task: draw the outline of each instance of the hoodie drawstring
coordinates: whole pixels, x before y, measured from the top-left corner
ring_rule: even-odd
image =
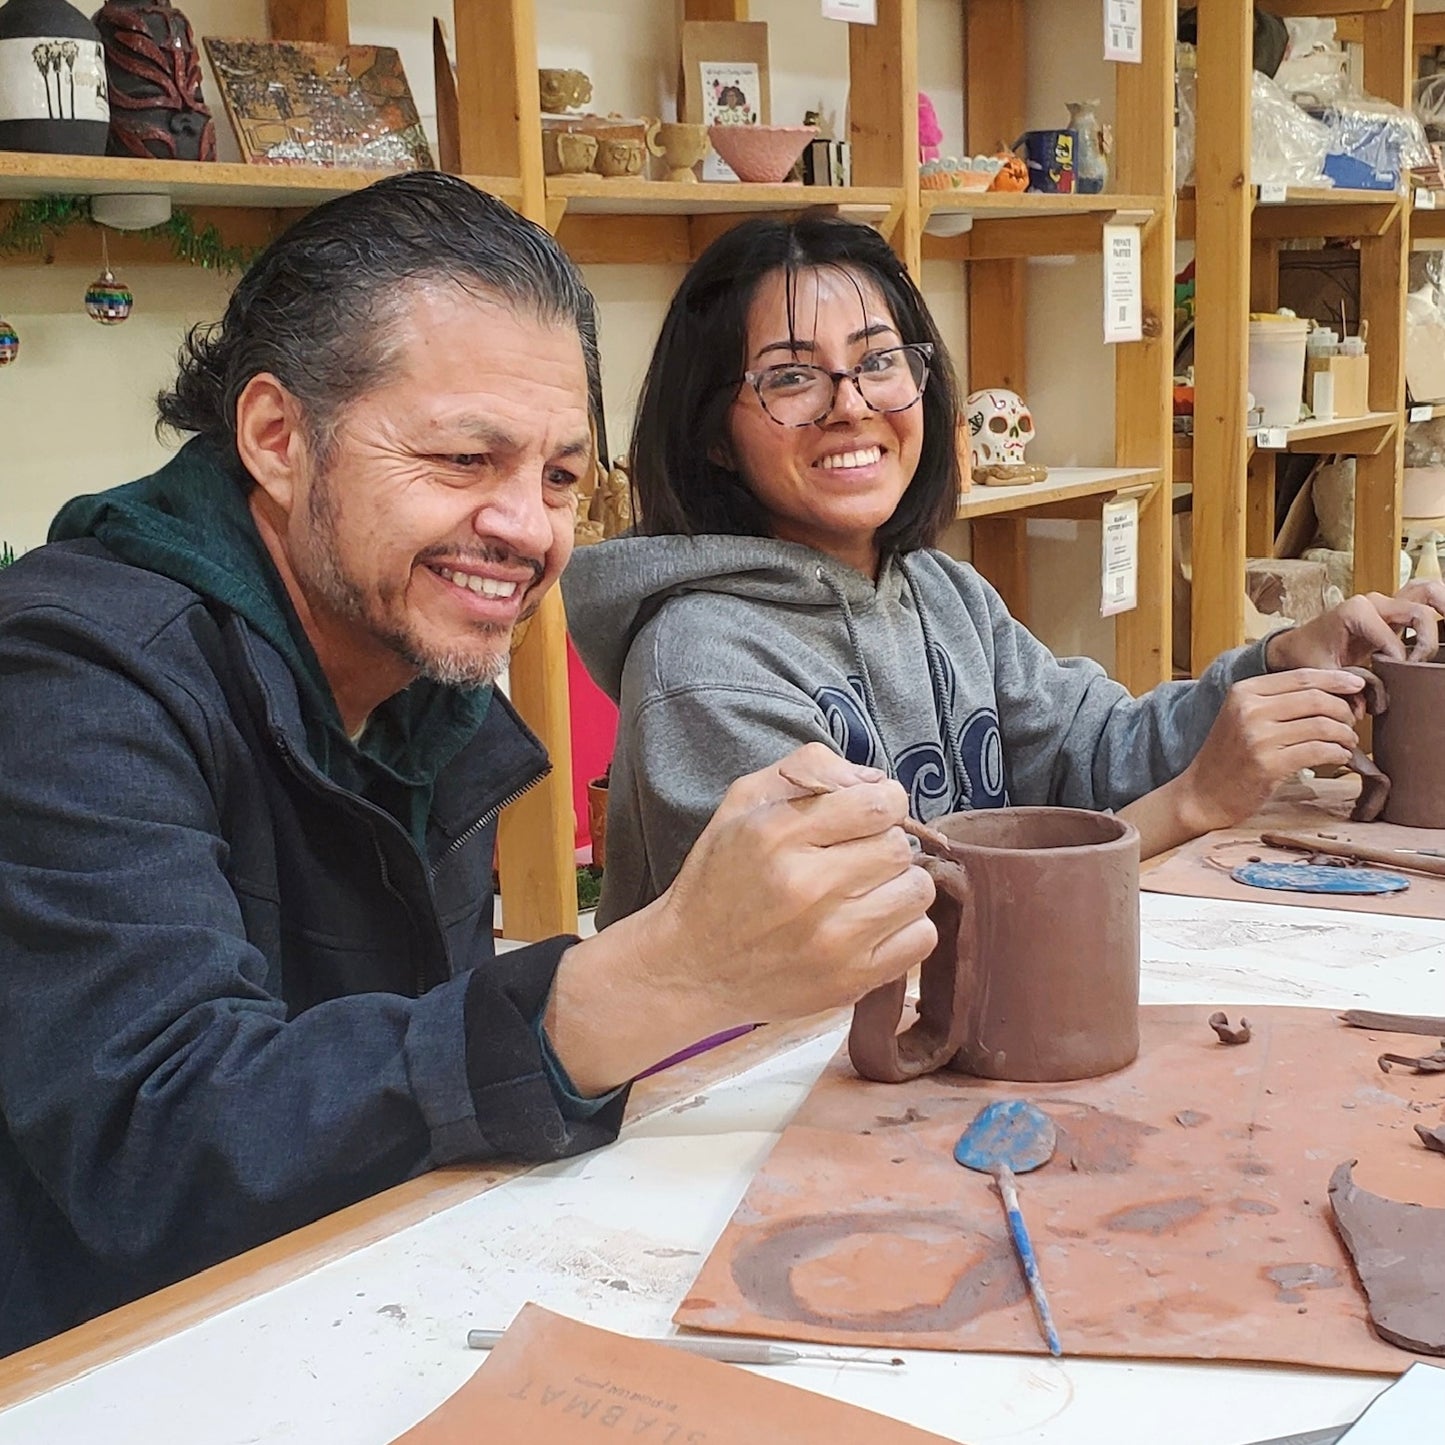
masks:
[[[881,724],[875,692],[857,631],[851,607],[843,590],[821,565],[815,568],[815,575],[833,594],[843,616],[864,691],[864,700],[870,721],[883,753],[889,777],[897,779],[897,769],[887,742],[887,736]]]

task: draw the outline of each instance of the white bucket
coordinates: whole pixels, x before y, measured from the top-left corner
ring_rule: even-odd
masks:
[[[1263,425],[1267,427],[1291,427],[1299,421],[1303,389],[1308,322],[1282,316],[1278,319],[1251,320],[1249,330],[1248,388],[1263,411]]]

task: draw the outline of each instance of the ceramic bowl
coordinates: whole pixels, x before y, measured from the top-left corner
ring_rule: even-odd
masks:
[[[715,125],[709,127],[709,139],[716,153],[730,165],[742,181],[758,183],[778,183],[784,181],[805,147],[818,134],[815,126]]]

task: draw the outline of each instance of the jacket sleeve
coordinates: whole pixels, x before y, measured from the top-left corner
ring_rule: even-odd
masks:
[[[1198,753],[1233,683],[1266,672],[1263,642],[1222,654],[1197,680],[1163,683],[1137,699],[1089,658],[1058,659],[1008,612],[997,592],[980,578],[976,580],[984,598],[1011,802],[1026,805],[1050,804],[1099,809],[1119,809],[1180,774]]]
[[[279,966],[248,942],[237,897],[226,875],[224,718],[203,710],[171,674],[142,655],[114,650],[50,607],[13,616],[0,632],[0,1109],[16,1148],[89,1252],[154,1288],[440,1164],[501,1153],[551,1159],[608,1141],[617,1132],[621,1099],[582,1122],[565,1118],[545,1072],[536,1025],[567,939],[536,945],[455,977],[415,999],[379,991],[325,1001],[290,1017],[273,981]]]

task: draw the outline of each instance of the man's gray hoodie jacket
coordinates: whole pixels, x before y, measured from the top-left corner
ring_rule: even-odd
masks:
[[[931,549],[887,559],[877,582],[809,547],[768,539],[704,536],[617,539],[578,551],[563,577],[571,635],[592,676],[622,708],[608,804],[607,861],[598,924],[632,913],[666,889],[732,780],[817,740],[851,760],[884,769],[908,790],[913,815],[923,821],[960,809],[1022,804],[1117,809],[1181,773],[1198,751],[1232,683],[1265,672],[1262,643],[1224,654],[1196,681],[1163,684],[1137,700],[1090,659],[1058,659],[1008,613],[998,593],[970,566]]]

